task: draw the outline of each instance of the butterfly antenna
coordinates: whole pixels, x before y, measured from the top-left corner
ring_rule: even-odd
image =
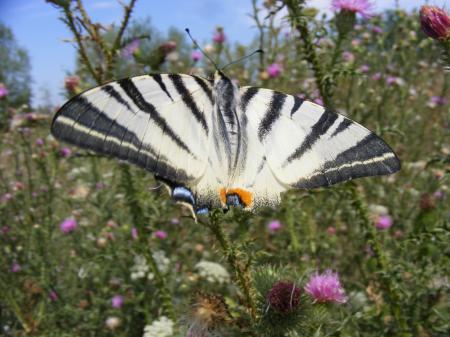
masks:
[[[218,66],[217,65],[209,56],[199,45],[196,41],[192,36],[189,29],[187,28],[185,28],[185,30],[192,41],[195,47],[199,49],[206,58],[213,64],[216,69],[217,70],[218,70]]]
[[[256,50],[250,54],[243,57],[237,60],[233,61],[229,63],[220,69],[223,70],[229,66],[242,61],[258,53],[264,54],[263,53],[265,52],[261,49],[258,49]]]

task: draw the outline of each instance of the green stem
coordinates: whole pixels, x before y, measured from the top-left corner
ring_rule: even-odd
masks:
[[[372,248],[378,267],[381,271],[380,276],[382,282],[386,287],[386,288],[391,310],[399,327],[400,332],[399,336],[403,337],[407,337],[411,336],[410,329],[404,316],[400,305],[401,299],[401,295],[393,278],[389,276],[391,269],[387,258],[383,251],[381,242],[376,229],[370,221],[368,210],[359,191],[356,188],[356,184],[352,183],[350,186],[350,193],[356,210],[361,223],[363,226],[369,243]]]
[[[251,277],[247,267],[243,262],[239,260],[236,247],[231,242],[228,236],[224,232],[220,223],[220,219],[216,212],[210,216],[210,220],[206,225],[212,232],[215,236],[221,247],[223,253],[234,274],[235,279],[244,296],[247,309],[253,320],[256,321],[257,315],[255,295],[256,295],[256,291],[253,287]]]

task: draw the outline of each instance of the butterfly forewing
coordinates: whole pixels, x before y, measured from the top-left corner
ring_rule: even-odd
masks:
[[[212,110],[211,87],[207,80],[187,75],[145,75],[112,82],[85,92],[72,99],[59,110],[52,123],[52,133],[58,138],[87,149],[133,162],[163,178],[182,183],[199,179],[205,172],[208,160],[208,125]]]

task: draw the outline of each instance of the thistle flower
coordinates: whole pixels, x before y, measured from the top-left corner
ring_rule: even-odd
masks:
[[[219,27],[221,26],[217,27],[215,32],[213,36],[213,41],[217,44],[222,44],[225,42],[226,38],[225,33],[224,35],[223,27]]]
[[[35,142],[35,145],[38,146],[43,146],[45,143],[43,139],[41,138],[37,138]]]
[[[342,59],[347,62],[349,62],[349,63],[354,61],[355,59],[355,57],[353,53],[346,51],[345,50],[342,54]]]
[[[197,50],[194,50],[193,52],[192,50],[191,57],[194,62],[197,62],[202,59],[203,56],[201,52]]]
[[[216,332],[220,329],[220,327],[226,324],[230,315],[228,307],[221,296],[206,294],[197,294],[197,295],[191,307],[188,319],[190,322],[187,334],[187,337],[208,337],[217,336]]]
[[[293,282],[289,281],[277,281],[272,287],[267,294],[266,298],[270,306],[270,307],[274,309],[280,313],[285,314],[293,312],[299,306],[300,300],[301,289],[296,286]]]
[[[365,18],[370,18],[372,15],[373,4],[367,0],[332,0],[332,5],[331,3],[332,9],[336,12],[341,12],[345,11],[360,15]]]
[[[159,239],[162,240],[166,239],[168,236],[167,232],[166,232],[162,230],[159,230],[155,231],[153,235],[154,235],[154,237]]]
[[[423,5],[420,10],[420,20],[422,29],[426,35],[434,39],[439,40],[445,40],[450,38],[450,16],[445,10],[435,6]]]
[[[77,227],[77,222],[75,218],[66,218],[60,225],[60,230],[64,233],[66,234],[74,231]]]
[[[51,290],[48,295],[51,301],[54,302],[58,300],[58,294],[55,292],[57,291]]]
[[[124,300],[123,296],[119,295],[116,295],[112,297],[111,302],[111,306],[116,309],[120,309],[123,305]]]
[[[0,98],[6,97],[9,93],[8,89],[6,87],[3,83],[0,83]]]
[[[138,49],[140,45],[140,39],[136,39],[138,38],[134,39],[129,43],[122,48],[121,52],[122,58],[127,59],[131,58],[136,52]]]
[[[80,82],[80,78],[78,76],[74,75],[75,76],[66,76],[64,80],[64,85],[66,89],[69,93],[73,93],[76,92],[79,87]]]
[[[273,63],[268,66],[266,71],[270,78],[275,78],[279,76],[282,72],[282,65],[278,63]]]
[[[139,236],[138,235],[138,231],[136,227],[133,227],[131,230],[131,236],[133,240],[138,240]]]
[[[339,277],[337,273],[334,273],[330,270],[328,270],[321,274],[317,272],[310,278],[304,289],[315,301],[320,302],[329,302],[344,303],[348,300],[340,283]]]
[[[144,330],[144,334],[143,337],[172,337],[174,333],[174,322],[168,318],[164,316],[161,316],[160,318],[152,322],[152,324],[145,326]]]
[[[389,229],[392,225],[392,218],[388,215],[379,215],[376,220],[375,223],[375,227],[380,230]]]
[[[267,227],[270,233],[274,233],[277,232],[283,227],[280,221],[278,220],[273,220],[268,223]]]
[[[17,273],[21,271],[22,269],[19,263],[15,262],[14,262],[11,267],[11,272],[13,273]]]
[[[61,149],[59,153],[60,153],[61,157],[67,158],[68,156],[69,158],[72,152],[70,148],[66,147],[65,147]]]

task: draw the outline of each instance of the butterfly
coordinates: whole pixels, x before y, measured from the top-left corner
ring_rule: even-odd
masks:
[[[295,96],[272,90],[248,86],[240,87],[232,81],[220,70],[216,70],[213,79],[181,74],[153,74],[121,79],[89,90],[69,100],[56,114],[50,130],[56,138],[103,155],[116,157],[133,163],[154,174],[156,179],[165,184],[174,200],[189,205],[194,214],[204,214],[215,208],[239,206],[246,210],[255,210],[264,206],[275,206],[280,203],[282,193],[290,189],[310,189],[331,185],[360,177],[392,174],[400,169],[400,161],[390,147],[374,133],[348,118],[322,106]]]

